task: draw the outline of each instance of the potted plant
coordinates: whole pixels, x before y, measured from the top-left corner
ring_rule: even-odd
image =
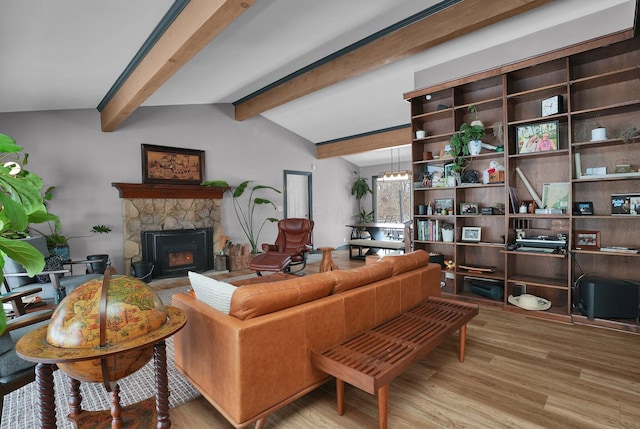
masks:
[[[468,157],[473,154],[478,154],[481,147],[481,140],[485,135],[485,128],[481,121],[477,120],[477,108],[472,104],[469,108],[470,112],[474,115],[474,119],[470,124],[462,123],[458,131],[454,132],[449,141],[451,148],[451,153],[454,157],[453,168],[453,172],[460,174],[466,167],[468,163]],[[475,149],[472,151],[469,149],[472,141]]]
[[[260,205],[271,205],[275,211],[278,207],[271,201],[267,199],[259,197],[254,197],[255,191],[270,190],[280,194],[282,191],[270,186],[260,185],[256,185],[252,187],[245,207],[240,199],[252,181],[248,180],[243,182],[232,191],[233,203],[235,212],[242,229],[250,244],[252,254],[258,254],[258,244],[259,236],[266,222],[278,222],[279,219],[272,217],[268,217],[262,220],[258,229],[256,230],[254,218],[256,207]]]
[[[352,184],[351,191],[351,195],[355,196],[358,207],[358,213],[352,217],[359,224],[374,222],[374,211],[367,212],[361,204],[361,200],[366,197],[367,194],[372,194],[373,192],[366,179],[360,176],[359,172],[354,171],[355,178]],[[358,228],[356,232],[359,239],[365,230],[360,228]]]
[[[445,242],[453,242],[454,238],[454,225],[450,223],[443,223],[441,227],[442,241]]]
[[[111,228],[105,225],[95,225],[88,231],[92,234],[87,235],[67,237],[63,232],[59,221],[49,222],[48,224],[50,232],[46,234],[33,227],[29,228],[37,232],[45,237],[48,249],[50,254],[59,256],[64,261],[71,261],[70,253],[69,240],[76,238],[90,237],[96,234],[102,234],[111,232]],[[108,263],[109,256],[104,254],[86,256],[88,260],[97,260],[92,265],[93,271],[97,273],[103,273]]]
[[[34,276],[43,270],[45,264],[44,257],[37,249],[27,242],[20,239],[28,229],[30,223],[37,223],[58,219],[53,215],[47,213],[42,194],[43,183],[40,177],[22,168],[27,164],[28,155],[25,154],[21,161],[18,157],[18,153],[22,151],[22,147],[16,145],[15,139],[0,133],[0,219],[4,220],[0,224],[0,283],[4,280],[3,268],[5,255],[24,266],[29,275]],[[6,325],[6,316],[4,311],[0,311],[0,333],[4,332]]]

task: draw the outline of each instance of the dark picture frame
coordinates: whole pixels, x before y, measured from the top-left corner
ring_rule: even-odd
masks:
[[[142,174],[142,181],[146,184],[199,184],[204,181],[205,171],[205,152],[201,150],[179,148],[145,144],[141,144]]]
[[[559,149],[559,121],[550,121],[524,125],[518,125],[515,129],[515,148],[517,154],[540,152],[554,151]]]
[[[460,204],[460,209],[459,214],[464,215],[479,215],[479,207],[478,203],[475,203],[463,202],[461,203]]]
[[[446,198],[444,199],[434,199],[434,210],[436,214],[441,214],[442,209],[446,209],[447,213],[450,211],[453,211],[454,207],[454,200],[450,198]]]
[[[574,230],[574,248],[578,250],[600,250],[600,231],[592,231]]]
[[[593,211],[594,211],[592,202],[574,202],[574,207],[573,214],[576,215],[593,215]]]

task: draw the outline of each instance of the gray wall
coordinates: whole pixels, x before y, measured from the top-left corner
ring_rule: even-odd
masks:
[[[143,107],[138,110],[114,133],[101,133],[99,114],[95,109],[14,113],[0,113],[0,132],[13,137],[29,156],[28,169],[41,176],[47,186],[57,186],[48,210],[60,217],[66,236],[86,235],[93,224],[107,224],[114,230],[110,234],[72,239],[70,243],[73,259],[80,259],[89,254],[109,253],[118,272],[124,272],[122,225],[122,203],[112,182],[141,183],[141,143],[205,150],[207,180],[226,180],[232,187],[248,179],[283,190],[283,170],[311,171],[313,175],[313,218],[315,223],[315,246],[341,246],[348,238],[351,231],[343,226],[350,222],[356,208],[350,190],[354,165],[340,158],[320,160],[315,158],[315,145],[260,116],[242,122],[234,121],[232,105],[189,105],[185,106]],[[237,222],[230,195],[225,194],[222,207],[224,233],[237,243],[247,242]],[[276,234],[276,224],[266,224],[259,242],[273,242]],[[282,208],[283,195],[263,194]],[[264,216],[283,217],[283,212],[270,211]]]

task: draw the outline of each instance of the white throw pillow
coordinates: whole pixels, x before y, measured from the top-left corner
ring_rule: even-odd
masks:
[[[197,299],[226,314],[229,314],[231,299],[236,287],[230,284],[216,280],[194,272],[189,271],[188,276],[192,287],[195,292]]]

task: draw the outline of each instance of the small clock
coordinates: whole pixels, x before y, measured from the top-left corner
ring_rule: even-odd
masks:
[[[546,99],[542,101],[542,116],[547,116],[560,113],[562,111],[563,103],[563,95],[556,95]]]

